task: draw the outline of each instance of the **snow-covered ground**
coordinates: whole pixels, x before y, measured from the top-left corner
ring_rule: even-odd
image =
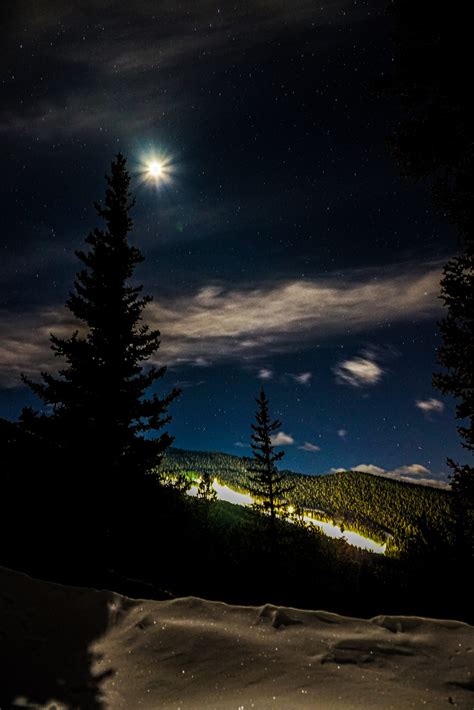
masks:
[[[341,531],[341,528],[330,523],[308,516],[304,516],[305,522],[319,527],[324,534],[334,538],[343,538],[351,545],[380,554],[384,553],[386,548],[386,544],[381,544],[358,533],[348,530]]]
[[[233,606],[189,597],[170,601],[135,601],[111,592],[65,587],[36,580],[0,567],[0,709],[5,710],[16,707],[94,710],[104,709],[229,710],[310,708],[316,710],[439,708],[455,707],[472,710],[474,706],[474,628],[461,622],[386,616],[366,620],[344,617],[326,612],[278,608],[270,605],[259,608]]]
[[[248,494],[241,493],[227,486],[220,484],[215,478],[212,486],[216,492],[218,499],[237,505],[246,506],[250,506],[253,502],[253,498]],[[189,495],[193,496],[197,495],[198,487],[195,485],[189,489]]]

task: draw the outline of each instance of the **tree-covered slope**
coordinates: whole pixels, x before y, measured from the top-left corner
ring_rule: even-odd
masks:
[[[400,549],[416,539],[429,537],[446,538],[451,532],[451,492],[415,484],[400,482],[360,472],[348,471],[324,475],[306,475],[290,472],[297,484],[288,497],[292,504],[307,509],[319,510],[318,517],[343,522],[345,526],[375,539],[387,540],[391,549]],[[166,453],[163,464],[163,470],[170,473],[182,472],[199,474],[206,472],[217,478],[219,482],[241,491],[248,491],[248,476],[245,459],[237,456],[216,452],[189,451],[173,448]]]

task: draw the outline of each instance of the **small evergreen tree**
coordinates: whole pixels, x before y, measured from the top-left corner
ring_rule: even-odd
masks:
[[[249,473],[249,492],[257,498],[256,506],[269,515],[271,529],[274,530],[276,517],[279,510],[286,507],[285,495],[294,488],[287,474],[278,471],[275,464],[284,457],[285,452],[281,450],[276,452],[272,440],[273,436],[281,426],[281,421],[277,420],[271,421],[269,410],[269,402],[262,387],[259,397],[256,400],[257,404],[256,423],[251,425],[253,432],[251,439],[251,447],[253,451],[253,459],[247,459],[247,466]]]
[[[129,284],[135,268],[143,259],[140,250],[129,244],[128,237],[133,225],[129,213],[134,204],[129,191],[130,178],[124,157],[119,153],[111,166],[111,174],[106,176],[107,186],[104,204],[94,203],[98,214],[105,222],[105,229],[96,229],[85,238],[90,250],[75,252],[83,266],[65,305],[83,325],[69,339],[51,335],[51,344],[56,356],[65,363],[58,376],[43,371],[40,383],[23,376],[23,380],[51,411],[49,417],[34,417],[28,410],[23,417],[31,431],[36,429],[53,443],[66,462],[84,475],[93,473],[95,486],[116,487],[126,476],[137,477],[158,464],[164,451],[172,442],[172,438],[166,431],[153,438],[171,419],[167,414],[168,405],[180,394],[176,389],[161,398],[157,394],[147,395],[148,388],[165,375],[166,367],[143,366],[160,346],[160,333],[141,322],[142,311],[152,297],[139,295],[143,287]]]
[[[206,503],[214,502],[217,498],[217,493],[213,486],[214,478],[208,471],[202,473],[197,488],[197,498]]]

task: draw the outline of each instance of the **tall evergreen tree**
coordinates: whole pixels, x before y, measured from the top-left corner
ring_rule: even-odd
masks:
[[[474,450],[474,239],[465,240],[464,248],[460,255],[454,257],[446,264],[441,285],[441,296],[447,308],[447,314],[439,324],[444,343],[437,350],[438,360],[445,370],[434,375],[433,383],[441,392],[452,395],[457,399],[456,410],[456,418],[464,423],[457,428],[462,440],[462,446],[472,454]],[[464,553],[474,557],[474,466],[467,464],[460,464],[448,458],[448,464],[453,472],[452,480],[457,526],[457,539]]]
[[[441,285],[441,295],[448,312],[439,325],[443,341],[437,352],[439,364],[446,370],[433,376],[433,384],[443,392],[457,398],[456,417],[465,423],[458,427],[464,449],[472,453],[474,449],[474,145],[473,137],[474,115],[469,87],[470,83],[471,28],[469,6],[461,0],[456,0],[448,13],[444,6],[424,0],[415,4],[409,0],[395,0],[391,7],[395,23],[395,71],[384,83],[385,89],[401,98],[404,111],[403,118],[394,129],[390,142],[394,153],[404,173],[431,185],[436,204],[455,226],[460,236],[459,254],[448,261],[444,269]],[[460,464],[447,460],[453,472],[452,483],[457,516],[458,540],[469,554],[474,555],[474,468],[472,464]]]
[[[83,325],[67,339],[51,334],[51,344],[55,354],[64,364],[58,375],[42,372],[40,383],[23,376],[24,381],[51,411],[47,427],[38,417],[36,428],[53,440],[66,460],[82,467],[82,473],[99,473],[105,485],[117,485],[123,476],[137,476],[158,464],[164,451],[172,442],[172,437],[165,431],[154,437],[171,419],[167,414],[168,405],[180,394],[176,389],[161,398],[156,394],[147,395],[148,388],[165,375],[166,367],[143,366],[160,346],[160,333],[142,322],[142,313],[151,296],[140,296],[143,287],[130,284],[136,266],[144,260],[140,251],[127,240],[133,224],[129,213],[134,204],[129,191],[130,178],[123,155],[118,154],[112,163],[104,203],[95,203],[96,212],[105,222],[105,229],[96,229],[85,238],[90,250],[75,252],[83,266],[65,305]],[[25,411],[23,418],[31,429],[35,429],[35,418]]]
[[[269,403],[263,388],[256,400],[257,405],[256,418],[256,423],[251,425],[253,432],[251,439],[251,446],[253,453],[253,458],[246,461],[249,474],[249,492],[258,499],[256,505],[269,515],[271,530],[275,528],[275,521],[278,511],[286,506],[285,495],[295,487],[290,481],[287,474],[278,471],[276,465],[285,455],[283,449],[275,453],[275,447],[272,441],[273,436],[281,426],[281,421],[277,420],[272,421],[269,412]]]

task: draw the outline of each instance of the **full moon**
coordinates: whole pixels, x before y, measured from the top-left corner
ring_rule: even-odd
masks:
[[[137,167],[137,173],[139,173],[141,182],[149,186],[160,190],[167,185],[171,184],[173,181],[174,168],[171,156],[161,151],[150,151],[142,155],[139,163]]]
[[[162,164],[156,161],[154,161],[148,164],[148,171],[151,177],[157,178],[160,177],[163,171],[163,167]]]

